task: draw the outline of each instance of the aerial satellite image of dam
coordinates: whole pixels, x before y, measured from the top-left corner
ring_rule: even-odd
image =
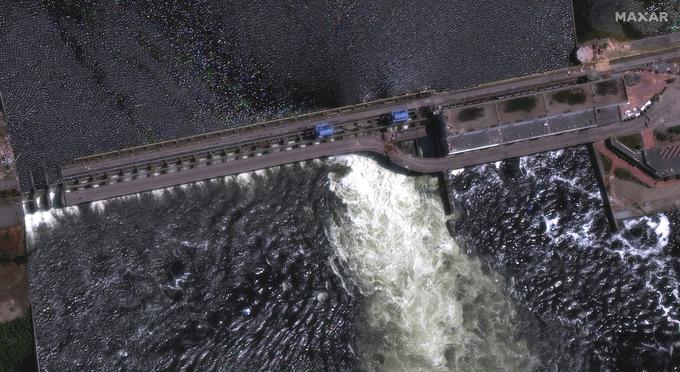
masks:
[[[676,0],[419,0],[181,1],[1,0],[0,5],[0,371],[680,371],[680,3]]]

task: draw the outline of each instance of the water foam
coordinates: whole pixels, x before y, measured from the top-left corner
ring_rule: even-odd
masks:
[[[450,174],[454,176],[456,176],[462,174],[465,170],[465,168],[460,168],[458,169],[454,169],[450,171]]]
[[[359,343],[363,367],[368,370],[402,370],[406,371],[459,370],[528,370],[535,360],[527,350],[525,342],[516,340],[513,329],[516,324],[516,316],[510,301],[498,288],[498,278],[483,273],[479,260],[468,257],[452,240],[445,225],[445,216],[436,192],[436,180],[428,177],[411,177],[395,173],[381,167],[372,159],[360,156],[336,157],[352,168],[346,176],[330,175],[330,187],[346,204],[348,221],[330,223],[328,236],[337,250],[337,255],[348,267],[367,301],[366,328]]]
[[[668,245],[671,230],[670,227],[670,222],[668,218],[665,214],[661,214],[654,216],[646,216],[630,219],[623,221],[623,229],[618,233],[613,236],[613,240],[616,240],[622,243],[622,248],[615,251],[623,258],[628,255],[653,259],[659,266],[665,266],[663,258],[662,260],[663,249]],[[644,224],[656,235],[656,243],[654,246],[640,245],[634,242],[630,242],[625,236],[625,232],[632,229],[639,224]]]
[[[672,351],[677,347],[680,324],[677,264],[672,237],[674,214],[632,218],[624,221],[618,233],[610,234],[602,209],[602,203],[585,149],[573,149],[519,158],[519,168],[523,177],[508,178],[496,187],[475,191],[474,187],[454,189],[454,203],[472,211],[488,206],[498,211],[519,210],[527,203],[538,203],[538,212],[525,216],[519,213],[513,216],[496,219],[490,214],[469,213],[470,223],[458,230],[473,237],[469,240],[488,249],[492,262],[511,273],[515,292],[535,316],[564,327],[577,335],[559,342],[580,351],[571,355],[559,345],[549,348],[541,357],[546,369],[588,370],[585,360],[595,360],[601,370],[615,370],[618,362],[634,370],[637,363],[648,363],[654,357],[660,361],[650,369],[657,370],[676,359]],[[492,168],[470,167],[469,172],[480,173],[477,177],[466,179],[466,184],[480,184],[496,178],[498,171]],[[484,227],[490,225],[501,227],[499,239],[486,239]],[[551,326],[542,332],[560,337],[561,332]],[[496,243],[510,241],[522,247],[517,250]],[[542,233],[547,239],[546,244],[534,245]],[[526,221],[531,227],[525,231],[515,227]],[[648,356],[640,362],[637,357],[644,354]],[[635,345],[632,349],[619,345]],[[517,262],[527,263],[518,267]]]
[[[25,215],[24,220],[26,235],[30,240],[34,240],[38,230],[42,228],[53,228],[58,224],[58,219],[66,215],[75,215],[80,213],[78,206],[73,206],[59,209],[53,209],[45,211],[41,210]]]

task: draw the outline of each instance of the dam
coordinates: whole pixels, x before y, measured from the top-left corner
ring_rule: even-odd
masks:
[[[463,90],[446,92],[426,91],[199,135],[74,159],[59,165],[59,179],[45,181],[47,188],[32,187],[23,194],[24,210],[48,209],[74,205],[322,157],[351,153],[366,152],[386,157],[394,164],[410,172],[435,173],[583,144],[587,144],[637,133],[648,127],[678,125],[676,100],[657,97],[655,104],[642,114],[632,118],[622,114],[627,101],[625,74],[630,71],[658,68],[661,63],[671,73],[673,62],[680,57],[680,38],[677,33],[637,41],[633,46],[616,52],[605,51],[598,61],[564,69],[487,84]],[[322,122],[333,128],[332,135],[320,138],[314,136],[314,126]],[[408,113],[408,118],[402,123],[392,123],[390,114],[397,111]],[[675,95],[676,82],[663,95]],[[422,146],[429,148],[423,155]]]

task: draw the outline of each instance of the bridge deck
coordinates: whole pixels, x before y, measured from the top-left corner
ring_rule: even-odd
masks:
[[[375,101],[360,105],[350,106],[334,110],[329,110],[306,115],[242,127],[169,141],[80,158],[62,164],[60,168],[62,177],[66,178],[77,175],[108,169],[121,167],[131,163],[138,163],[166,157],[170,155],[189,154],[210,149],[232,146],[257,141],[264,141],[289,136],[301,136],[305,130],[313,128],[314,124],[321,121],[336,125],[362,120],[376,119],[381,115],[397,109],[413,110],[428,105],[432,92],[425,92],[416,94],[402,96],[391,99]]]
[[[443,114],[450,120],[448,124],[450,154],[456,154],[484,147],[490,147],[597,126],[610,125],[620,120],[618,106],[627,102],[627,98],[623,78],[574,85],[569,87],[545,91],[470,107],[466,106],[454,109]],[[516,107],[518,102],[530,107]]]
[[[638,132],[644,128],[648,120],[644,115],[633,120],[602,127],[588,128],[584,130],[539,138],[531,141],[519,142],[491,148],[484,148],[462,154],[440,158],[419,158],[409,154],[393,146],[386,146],[380,135],[366,136],[331,142],[324,146],[308,146],[278,153],[251,157],[237,161],[188,169],[180,172],[161,174],[155,177],[145,177],[116,184],[116,188],[104,187],[86,188],[65,193],[65,205],[72,205],[192,182],[260,169],[327,156],[361,152],[368,152],[386,156],[396,164],[408,170],[423,173],[433,173],[543,152],[598,141],[607,138]]]
[[[594,83],[584,83],[591,74],[607,76],[651,63],[680,57],[680,38],[674,38],[670,47],[653,47],[641,54],[620,56],[605,70],[596,70],[594,66],[575,67],[487,84],[465,90],[435,93],[430,91],[269,122],[77,159],[61,165],[61,179],[50,187],[57,192],[62,190],[65,204],[70,205],[128,194],[329,155],[366,151],[383,154],[401,166],[416,171],[429,173],[586,143],[622,134],[635,133],[644,123],[642,117],[632,121],[620,122],[615,106],[626,100],[624,94],[598,95]],[[496,118],[490,116],[473,125],[461,125],[461,119],[449,129],[454,149],[467,148],[442,158],[416,158],[390,144],[395,141],[419,138],[432,134],[425,130],[431,112],[453,112],[458,114],[471,107],[494,111]],[[340,133],[331,139],[315,140],[310,131],[319,121],[328,122]],[[408,109],[411,117],[410,128],[389,125],[388,113],[397,109]],[[573,105],[555,101],[556,93],[568,97],[588,88],[590,92],[583,102]],[[531,96],[539,104],[525,113],[512,111],[508,107]],[[469,134],[464,141],[455,136]],[[539,122],[547,122],[548,126],[537,126]]]

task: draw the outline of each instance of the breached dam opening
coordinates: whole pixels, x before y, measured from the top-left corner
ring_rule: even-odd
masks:
[[[515,330],[518,320],[512,304],[499,285],[500,277],[482,269],[479,260],[466,254],[453,240],[447,230],[436,178],[425,176],[416,177],[395,173],[379,165],[369,157],[349,156],[335,160],[350,167],[349,173],[343,176],[330,174],[330,187],[346,207],[346,213],[329,227],[330,241],[366,302],[358,343],[358,350],[363,370],[418,371],[449,370],[456,371],[529,370],[536,361],[528,352],[525,340],[517,340]]]

